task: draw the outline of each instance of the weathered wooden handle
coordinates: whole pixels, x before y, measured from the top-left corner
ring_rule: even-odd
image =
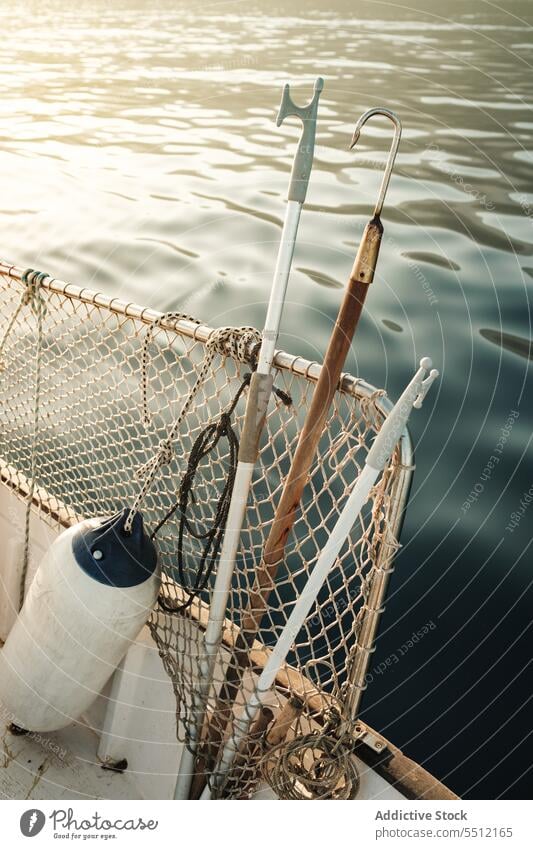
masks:
[[[221,745],[228,724],[232,716],[232,705],[238,693],[243,672],[249,664],[249,653],[259,630],[276,577],[279,563],[283,557],[288,536],[295,522],[299,505],[335,393],[338,387],[344,364],[358,324],[369,285],[373,280],[384,228],[378,214],[366,225],[357,253],[320,374],[283,490],[249,597],[249,602],[241,617],[240,629],[210,723],[204,750],[211,752]],[[193,783],[191,798],[197,798],[205,781],[200,774]],[[201,763],[204,769],[210,765],[205,760]]]
[[[287,539],[296,518],[296,514],[320,438],[323,432],[326,420],[361,313],[368,286],[373,279],[383,232],[380,218],[374,218],[366,226],[326,354],[324,362],[299,439],[298,444],[265,547],[263,557],[264,563],[268,566],[278,563],[283,556]]]

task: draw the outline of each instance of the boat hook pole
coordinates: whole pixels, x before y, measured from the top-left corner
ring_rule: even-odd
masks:
[[[313,99],[304,107],[296,106],[291,98],[289,84],[285,85],[277,118],[277,127],[289,116],[296,116],[301,120],[303,127],[293,164],[288,193],[288,201],[257,365],[251,379],[247,400],[244,425],[239,448],[238,462],[225,533],[216,575],[206,630],[203,642],[199,681],[192,683],[194,720],[186,727],[186,744],[183,749],[175,791],[174,799],[189,799],[197,754],[206,715],[208,697],[213,678],[215,663],[221,638],[228,598],[255,465],[273,383],[272,369],[280,323],[302,207],[305,199],[313,161],[318,103],[324,80],[319,77],[315,82]]]

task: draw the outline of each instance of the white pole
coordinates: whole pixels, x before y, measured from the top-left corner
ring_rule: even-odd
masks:
[[[188,799],[193,776],[199,735],[202,731],[208,698],[213,676],[242,528],[258,450],[258,444],[266,414],[272,386],[271,372],[301,212],[312,165],[318,101],[324,80],[317,78],[314,96],[309,105],[301,108],[294,105],[290,98],[288,84],[284,89],[278,120],[278,126],[286,116],[296,114],[303,122],[303,131],[293,165],[285,217],[256,370],[251,381],[237,467],[224,538],[215,580],[204,641],[204,655],[200,663],[200,676],[198,685],[193,681],[192,699],[195,716],[187,728],[188,744],[183,750],[174,795],[175,799]]]
[[[269,374],[272,367],[290,270],[292,262],[302,207],[302,203],[290,199],[287,204],[284,224],[279,247],[272,288],[270,296],[256,372],[260,374]]]
[[[439,373],[433,369],[426,378],[427,370],[431,368],[431,359],[422,358],[419,369],[384,422],[367,456],[366,462],[318,560],[300,595],[258,680],[255,690],[244,707],[243,713],[235,722],[235,731],[224,748],[218,772],[218,782],[229,772],[234,758],[272,685],[309,613],[355,522],[370,493],[372,486],[387,463],[405,427],[412,407],[420,407],[426,393]],[[207,786],[201,799],[210,799],[210,791]]]
[[[254,462],[239,461],[237,467],[224,537],[209,612],[209,616],[204,639],[204,654],[200,662],[200,676],[197,690],[193,681],[193,709],[197,717],[188,729],[189,744],[184,749],[180,763],[174,799],[188,799],[194,771],[199,731],[214,672],[214,667],[224,621],[230,587],[255,466]],[[301,204],[289,200],[279,251],[256,374],[270,375],[281,315],[294,249],[301,209]]]

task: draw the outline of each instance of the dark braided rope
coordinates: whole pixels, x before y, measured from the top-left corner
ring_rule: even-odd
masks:
[[[177,557],[178,572],[181,585],[187,595],[187,600],[179,604],[160,593],[159,606],[167,612],[176,613],[187,609],[198,595],[206,589],[220,550],[226,525],[236,473],[238,460],[239,441],[231,422],[232,415],[245,388],[249,385],[251,373],[247,373],[244,378],[229,408],[221,414],[218,421],[211,422],[200,432],[191,450],[186,470],[179,489],[177,500],[156,527],[151,536],[152,540],[164,524],[179,510],[180,519],[179,523]],[[222,438],[226,438],[229,446],[229,468],[225,483],[217,502],[212,525],[204,530],[197,529],[186,515],[190,501],[195,501],[194,492],[194,481],[200,464],[216,447]],[[187,585],[184,562],[184,539],[186,532],[198,540],[204,540],[203,550],[193,586]]]

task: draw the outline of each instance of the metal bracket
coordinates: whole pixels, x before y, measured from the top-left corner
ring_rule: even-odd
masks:
[[[372,731],[363,723],[357,720],[351,728],[350,735],[354,742],[360,743],[374,750],[376,753],[381,753],[387,750],[387,744],[386,740]]]
[[[382,738],[375,734],[367,730],[361,737],[361,742],[376,752],[380,754],[387,750],[387,744]]]
[[[304,204],[313,161],[318,105],[319,97],[324,85],[324,80],[318,76],[314,88],[314,95],[310,103],[303,107],[297,106],[293,101],[290,95],[290,87],[288,83],[284,87],[281,102],[276,122],[279,127],[288,116],[297,116],[302,122],[303,128],[298,147],[294,160],[288,194],[288,200]]]
[[[372,731],[362,722],[356,721],[351,730],[351,736],[353,741],[371,748],[374,752],[381,753],[387,750],[387,744],[386,740]]]

